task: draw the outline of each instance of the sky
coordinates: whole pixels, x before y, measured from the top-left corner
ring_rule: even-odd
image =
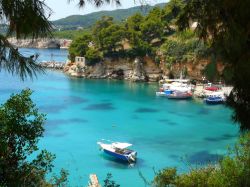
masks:
[[[68,4],[68,0],[45,0],[45,3],[51,8],[53,12],[50,18],[49,18],[51,21],[66,17],[72,15],[78,15],[78,14],[82,15],[103,10],[107,10],[122,9],[141,5],[139,0],[120,0],[120,1],[122,5],[117,7],[114,3],[112,4],[102,6],[99,8],[94,7],[94,5],[92,5],[86,0],[86,5],[84,8],[80,8],[77,6],[78,0],[73,0],[69,3]],[[143,0],[146,2],[151,5],[153,5],[159,3],[168,2],[168,0]]]

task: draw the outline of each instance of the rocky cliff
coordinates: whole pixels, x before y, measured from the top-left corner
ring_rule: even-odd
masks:
[[[99,79],[120,79],[129,80],[137,82],[146,82],[144,81],[153,82],[158,81],[163,78],[180,78],[181,74],[183,75],[183,78],[187,78],[201,80],[203,75],[203,71],[207,65],[211,62],[206,59],[201,59],[195,62],[177,63],[173,64],[169,67],[163,61],[158,64],[153,61],[150,57],[143,57],[145,58],[127,59],[110,59],[106,58],[104,61],[92,66],[85,66],[80,63],[68,62],[64,67],[64,72],[70,76],[90,78]],[[217,68],[219,73],[223,71],[223,67],[219,66]]]
[[[22,39],[18,40],[15,38],[10,38],[8,39],[11,44],[17,47],[21,47],[36,48],[68,48],[70,45],[72,41],[67,39],[50,39],[46,38],[34,39],[35,40],[29,39]]]
[[[137,82],[152,81],[150,82],[159,81],[162,77],[162,72],[160,68],[154,63],[148,59],[144,58],[145,59],[141,59],[137,58],[132,60],[126,59],[104,59],[106,60],[93,66],[84,66],[83,64],[79,63],[74,63],[70,62],[65,65],[64,70],[65,73],[71,76],[80,77],[91,78],[102,79],[106,78],[111,79],[120,79],[129,80]]]

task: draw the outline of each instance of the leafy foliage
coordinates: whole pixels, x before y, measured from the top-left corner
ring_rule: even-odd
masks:
[[[92,31],[93,41],[96,49],[100,50],[104,57],[117,57],[115,56],[124,57],[128,57],[132,58],[137,57],[141,57],[147,55],[152,57],[156,59],[156,53],[159,47],[165,39],[164,37],[171,35],[174,29],[170,28],[170,23],[172,23],[172,19],[176,19],[177,15],[178,15],[183,4],[182,0],[171,1],[169,4],[170,5],[163,8],[155,7],[149,11],[148,15],[144,16],[142,14],[138,13],[128,17],[127,19],[119,24],[115,22],[113,17],[108,16],[104,16],[93,25]],[[183,53],[186,53],[186,48],[195,48],[197,54],[202,51],[198,51],[203,46],[198,43],[193,45],[200,45],[199,48],[191,47],[189,46],[185,48]],[[193,37],[193,32],[188,32],[186,37]],[[70,53],[71,56],[74,56],[74,52]],[[166,22],[166,16],[170,16]],[[78,42],[75,39],[74,45]],[[80,48],[77,53],[80,54]],[[180,54],[172,54],[175,56]],[[191,43],[190,41],[187,45]],[[93,51],[90,52],[93,54]],[[84,51],[86,51],[84,47]]]
[[[108,173],[106,179],[104,181],[104,187],[119,187],[120,185],[115,183],[115,181],[111,180],[112,176],[112,174],[110,173]]]
[[[27,158],[33,153],[38,150],[37,144],[40,137],[42,137],[44,131],[43,124],[45,120],[45,115],[38,112],[38,110],[30,97],[32,92],[29,90],[23,90],[20,94],[12,95],[10,99],[0,107],[0,186],[36,186],[51,185],[45,179],[46,174],[52,170],[53,166],[52,162],[56,156],[44,150],[41,151],[34,160],[28,161]],[[66,179],[65,171],[61,183],[65,183]]]
[[[227,155],[225,155],[223,159],[216,165],[209,165],[201,168],[191,169],[188,173],[182,174],[177,174],[176,168],[166,168],[162,170],[157,173],[154,179],[153,184],[158,187],[174,186],[179,187],[202,186],[226,187],[237,186],[249,186],[250,184],[250,134],[247,133],[241,137],[236,145],[235,145],[234,149],[230,149]]]
[[[194,61],[199,58],[208,56],[208,48],[206,44],[202,41],[201,41],[195,36],[193,32],[188,30],[189,31],[178,32],[171,37],[170,37],[165,41],[161,47],[161,51],[162,51],[165,57],[168,64],[171,64],[177,62],[181,62]]]
[[[69,30],[59,31],[55,31],[51,34],[53,34],[53,37],[63,39],[69,39],[73,40],[78,38],[82,36],[80,35],[83,35],[83,33],[89,33],[90,31],[86,29],[82,30]]]
[[[89,48],[87,51],[85,56],[87,60],[88,64],[88,65],[92,65],[101,61],[103,57],[102,53],[98,50],[94,48]]]
[[[52,24],[56,26],[57,27],[61,28],[61,30],[68,30],[69,27],[73,28],[82,27],[86,29],[86,28],[90,28],[99,20],[104,16],[106,16],[113,17],[115,22],[117,23],[125,20],[132,15],[138,13],[144,15],[146,15],[152,8],[156,6],[162,7],[166,4],[165,3],[159,4],[153,6],[146,5],[142,7],[138,6],[126,9],[121,9],[109,11],[100,11],[84,15],[75,15],[69,16],[65,18],[53,21]]]
[[[29,0],[23,1],[15,0],[11,1],[7,0],[2,0],[0,3],[0,11],[1,9],[0,19],[1,23],[8,23],[5,34],[0,34],[0,69],[4,69],[11,73],[17,74],[23,79],[27,77],[27,76],[31,77],[38,72],[42,72],[42,68],[35,63],[37,56],[33,55],[29,57],[25,57],[18,52],[18,49],[15,48],[8,42],[7,37],[12,36],[16,36],[19,40],[19,38],[23,38],[30,37],[34,38],[46,36],[50,36],[50,32],[52,28],[50,22],[46,19],[52,11],[45,5],[43,1],[37,0]]]
[[[224,63],[228,63],[232,70],[232,83],[234,87],[228,99],[228,105],[234,109],[233,119],[237,122],[239,122],[242,130],[250,129],[250,82],[245,80],[250,80],[250,48],[249,21],[250,13],[248,9],[250,6],[250,1],[219,0],[209,0],[205,1],[201,0],[189,0],[179,18],[178,23],[181,29],[189,27],[189,23],[194,20],[198,22],[198,26],[196,30],[200,38],[208,41],[215,50],[222,58]]]
[[[83,35],[72,42],[69,48],[69,57],[71,61],[74,61],[76,56],[85,56],[87,51],[89,48],[89,44],[92,40],[92,36],[88,33],[84,33]]]

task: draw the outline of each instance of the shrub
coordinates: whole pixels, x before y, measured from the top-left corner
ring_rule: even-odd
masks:
[[[85,56],[87,61],[89,65],[92,65],[101,61],[103,57],[101,52],[98,50],[94,48],[89,48],[87,51]]]
[[[200,168],[192,169],[187,173],[181,174],[177,174],[176,169],[174,168],[166,168],[158,172],[155,177],[153,182],[154,186],[159,187],[171,186],[182,187],[190,187],[195,186],[207,187],[211,186],[216,187],[245,187],[250,186],[250,131],[240,137],[238,142],[236,144],[233,149],[229,149],[228,153],[215,165],[211,165],[205,166]]]

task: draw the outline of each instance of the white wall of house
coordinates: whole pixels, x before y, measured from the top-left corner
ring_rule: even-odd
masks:
[[[76,56],[75,59],[75,61],[76,63],[82,65],[80,66],[85,66],[86,65],[85,61],[85,57]]]

